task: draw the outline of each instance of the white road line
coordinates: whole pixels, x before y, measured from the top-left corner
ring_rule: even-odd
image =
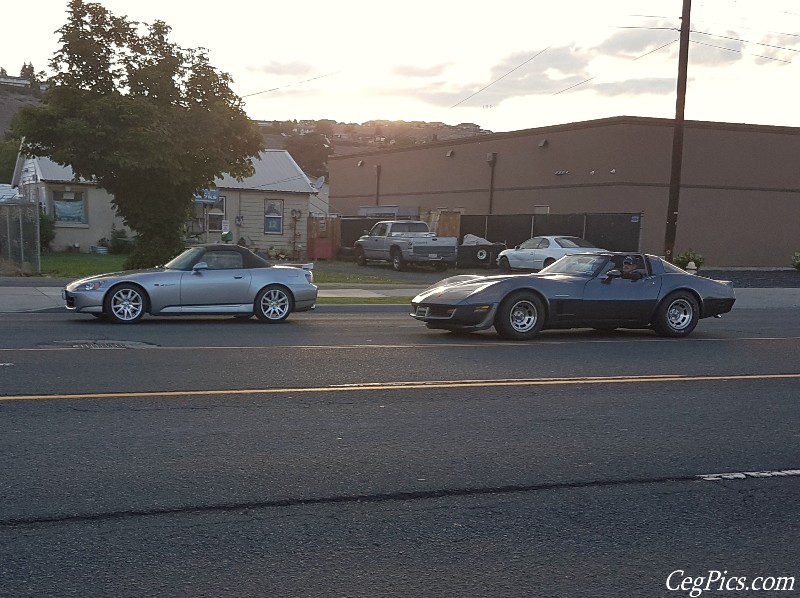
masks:
[[[730,472],[730,473],[704,474],[696,476],[703,481],[714,481],[735,480],[753,478],[768,478],[777,477],[800,476],[800,469],[789,469],[785,470],[761,471]]]

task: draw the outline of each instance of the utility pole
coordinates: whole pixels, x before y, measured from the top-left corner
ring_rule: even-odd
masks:
[[[690,26],[691,0],[683,0],[683,4],[681,20],[679,57],[677,87],[676,110],[673,139],[671,170],[664,247],[665,258],[671,263],[674,258],[674,250],[677,228],[683,152],[685,100],[686,96]]]

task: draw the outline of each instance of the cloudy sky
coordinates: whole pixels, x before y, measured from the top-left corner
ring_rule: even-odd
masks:
[[[112,11],[138,21],[164,20],[173,27],[173,38],[183,45],[209,47],[212,63],[233,75],[236,90],[241,96],[275,88],[281,89],[246,97],[248,114],[257,119],[329,118],[356,123],[375,119],[475,122],[490,130],[501,131],[624,114],[663,117],[674,115],[677,44],[681,0],[521,0],[438,0],[391,2],[371,0],[295,0],[291,2],[240,0],[205,2],[179,0],[101,0]],[[690,57],[687,118],[800,126],[800,4],[795,0],[694,0]],[[37,68],[44,66],[57,45],[54,31],[64,22],[66,0],[38,0],[36,5],[3,1],[2,19],[16,26],[4,29],[0,64],[15,75],[23,61],[32,61]]]

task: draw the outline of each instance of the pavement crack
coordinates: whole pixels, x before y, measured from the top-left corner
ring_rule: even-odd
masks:
[[[510,485],[491,487],[474,487],[378,493],[302,498],[290,498],[259,501],[247,501],[165,508],[135,509],[94,513],[84,513],[1,519],[0,528],[9,528],[33,526],[120,520],[156,516],[256,510],[291,507],[353,503],[376,503],[394,501],[426,500],[444,498],[502,494],[543,492],[556,490],[678,483],[696,483],[701,482],[697,475],[683,475],[646,478],[614,479]]]

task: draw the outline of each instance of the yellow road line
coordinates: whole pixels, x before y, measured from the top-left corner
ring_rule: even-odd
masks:
[[[155,346],[141,347],[134,350],[157,351],[262,350],[350,350],[373,349],[391,350],[396,349],[433,349],[437,348],[526,347],[534,349],[549,345],[584,344],[670,343],[679,344],[690,342],[767,342],[800,340],[800,336],[782,337],[742,337],[720,338],[648,338],[639,336],[626,338],[608,339],[590,339],[584,338],[560,340],[556,339],[550,340],[544,337],[532,342],[508,341],[486,341],[478,338],[473,342],[448,343],[444,342],[430,342],[411,344],[396,344],[374,343],[332,345],[312,344],[290,345],[268,345],[200,346]],[[0,348],[0,352],[31,352],[74,351],[88,350],[95,351],[119,351],[123,348],[106,348],[88,349],[69,346],[59,347]],[[99,342],[127,342],[118,340],[95,339]],[[133,341],[146,343],[150,341]]]
[[[599,384],[651,383],[713,381],[720,382],[730,381],[800,379],[800,373],[778,374],[704,375],[695,376],[675,375],[663,375],[558,378],[471,380],[364,383],[316,387],[249,389],[220,389],[169,391],[115,392],[72,394],[25,395],[0,396],[0,401],[71,399],[141,398],[154,397],[182,397],[228,395],[268,395],[347,392],[465,388],[521,387]]]

